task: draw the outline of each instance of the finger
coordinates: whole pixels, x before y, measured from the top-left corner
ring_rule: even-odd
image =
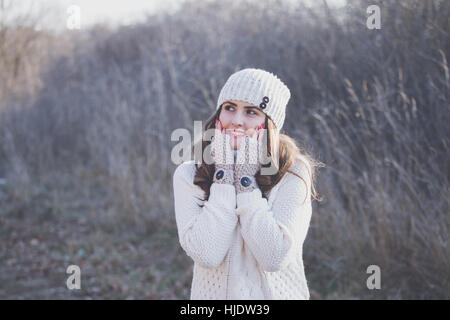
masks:
[[[259,130],[258,128],[260,127],[257,127],[256,130],[253,130],[251,137],[253,140],[256,140],[258,135]]]
[[[243,137],[238,138],[238,147],[237,152],[236,163],[241,164],[245,163],[246,140],[249,138],[247,136],[243,136]]]
[[[245,153],[246,152],[246,148],[248,144],[248,142],[250,138],[249,136],[243,136],[239,139],[241,139],[241,145],[240,149]]]
[[[259,131],[261,132],[259,132],[257,140],[258,140],[258,145],[262,145],[264,141],[264,136],[266,131],[263,129],[261,130]]]
[[[247,130],[246,131],[246,135],[250,137],[253,137],[256,131],[252,128],[251,128]]]
[[[241,145],[243,142],[242,149],[242,158],[244,162],[242,163],[248,163],[248,157],[249,151],[250,139],[252,139],[248,136],[245,136],[243,140],[242,142],[241,140]]]
[[[258,142],[256,138],[256,137],[249,141],[249,148],[248,152],[249,156],[249,163],[252,164],[257,164],[258,162]]]
[[[267,156],[267,139],[265,139],[266,130],[264,129],[262,129],[258,138],[258,152],[260,159],[261,162],[262,160],[262,163],[266,163],[265,160]]]
[[[240,140],[242,139],[238,138],[233,138],[233,142],[234,142],[236,146],[236,150],[239,150],[241,142]]]
[[[221,132],[220,125],[218,120],[216,120],[215,123],[215,133],[216,135],[220,133]]]
[[[265,131],[261,126],[261,128],[258,133],[258,140],[260,140],[263,136]]]
[[[222,138],[222,145],[220,146],[222,153],[222,159],[220,159],[224,162],[221,164],[226,164],[225,161],[226,163],[227,149],[227,143],[228,143],[226,139],[226,137],[225,136],[223,140]],[[223,134],[223,129],[222,132]]]
[[[224,143],[225,151],[224,149],[225,160],[225,164],[233,164],[234,162],[234,155],[232,147],[232,141],[231,136],[227,135],[225,135]]]

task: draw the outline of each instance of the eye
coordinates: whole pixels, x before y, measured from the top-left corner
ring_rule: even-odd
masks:
[[[225,110],[229,111],[233,111],[231,110],[235,108],[231,105],[227,105],[223,108],[225,108]]]
[[[253,110],[249,109],[251,110],[246,111],[249,113],[247,114],[253,115],[257,115],[257,113]]]

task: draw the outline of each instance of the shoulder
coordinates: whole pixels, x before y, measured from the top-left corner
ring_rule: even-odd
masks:
[[[310,192],[311,188],[312,176],[312,170],[311,165],[307,158],[301,155],[298,155],[295,162],[289,167],[288,171],[286,171],[284,178],[283,176],[284,181],[283,185],[287,188],[292,188],[296,189],[300,188],[302,192]]]
[[[186,201],[186,196],[191,195],[195,196],[195,198],[200,199],[204,198],[205,193],[199,186],[194,184],[194,180],[197,168],[193,159],[182,163],[175,169],[173,176],[173,182],[174,198],[184,199],[182,201]]]
[[[305,156],[301,155],[296,155],[296,160],[293,165],[289,168],[289,170],[294,172],[304,178],[311,179],[312,175],[312,170],[311,165],[309,161]]]
[[[196,169],[196,167],[193,159],[189,161],[186,161],[177,166],[177,167],[174,172],[173,176],[173,180],[174,184],[182,182],[186,182],[193,183],[195,175]]]

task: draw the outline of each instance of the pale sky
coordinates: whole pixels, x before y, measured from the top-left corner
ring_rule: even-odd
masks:
[[[153,13],[159,10],[167,11],[176,9],[179,4],[183,2],[180,0],[112,0],[40,0],[41,2],[58,3],[61,7],[66,8],[72,5],[76,5],[80,7],[81,11],[82,23],[86,25],[91,25],[95,23],[104,22],[108,21],[114,24],[124,24],[137,22],[143,19],[146,13]]]
[[[146,13],[154,13],[159,11],[172,12],[177,9],[184,0],[0,0],[0,8],[2,1],[5,6],[13,4],[14,8],[14,13],[10,13],[9,17],[22,14],[30,10],[35,14],[46,17],[41,27],[57,30],[62,30],[66,29],[67,21],[70,14],[67,9],[73,5],[78,6],[80,10],[80,19],[81,27],[85,28],[97,23],[105,23],[114,26],[139,22],[144,20]],[[346,0],[327,0],[330,6],[345,6]],[[287,1],[302,1],[308,3],[315,0],[284,0]],[[0,10],[0,18],[8,22],[8,17],[2,17]],[[197,0],[200,1],[208,1],[206,0]]]
[[[77,6],[80,10],[80,19],[82,28],[88,27],[97,23],[108,23],[111,25],[116,25],[134,23],[144,20],[146,13],[154,13],[158,11],[171,11],[176,10],[177,6],[185,0],[167,0],[165,1],[157,0],[57,0],[0,0],[0,9],[3,1],[5,7],[9,8],[7,17],[2,16],[0,11],[0,18],[7,23],[16,17],[31,12],[32,15],[39,15],[41,18],[45,16],[42,23],[42,27],[58,30],[66,29],[67,21],[71,13],[68,9],[72,6]]]

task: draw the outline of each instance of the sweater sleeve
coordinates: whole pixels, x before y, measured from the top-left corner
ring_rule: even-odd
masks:
[[[295,258],[306,237],[310,222],[312,210],[311,206],[309,173],[305,164],[298,170],[292,170],[305,180],[306,184],[298,177],[290,173],[285,173],[288,175],[280,186],[271,209],[263,196],[260,189],[256,189],[251,192],[237,194],[237,215],[239,216],[242,236],[247,245],[263,269],[268,272],[277,272]]]
[[[236,195],[234,185],[213,183],[210,188],[210,195],[208,201],[203,202],[203,207],[200,207],[201,201],[197,199],[199,186],[193,184],[192,168],[183,163],[175,171],[173,179],[174,193],[174,203],[176,220],[180,244],[188,256],[189,256],[197,263],[206,268],[216,268],[222,263],[231,245],[233,232],[237,225],[238,219],[236,215]]]

